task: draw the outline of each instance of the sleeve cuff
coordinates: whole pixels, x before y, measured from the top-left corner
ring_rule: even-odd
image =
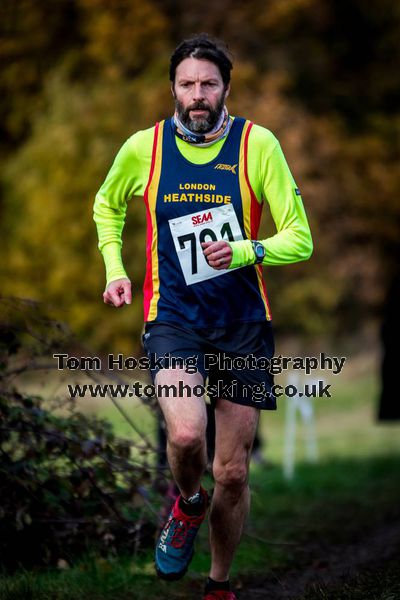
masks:
[[[106,268],[106,286],[108,286],[112,281],[123,278],[128,278],[122,262],[121,253],[121,245],[116,242],[111,242],[103,246],[102,253]]]
[[[239,241],[229,242],[233,252],[232,256],[232,260],[229,269],[231,269],[245,266],[255,264],[255,257],[253,248],[251,240],[241,240]]]

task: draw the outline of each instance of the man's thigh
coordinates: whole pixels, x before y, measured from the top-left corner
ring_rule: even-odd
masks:
[[[201,436],[205,435],[207,420],[206,408],[203,395],[198,395],[204,385],[203,376],[199,373],[188,374],[185,369],[160,369],[155,378],[155,382],[156,390],[159,390],[158,401],[166,422],[168,435],[174,437],[186,434],[191,435],[196,434]],[[182,391],[180,395],[174,391],[179,391],[180,387]]]
[[[184,437],[186,433],[190,436],[205,434],[207,420],[203,394],[200,389],[204,387],[205,373],[203,367],[203,354],[201,348],[201,341],[194,331],[180,325],[168,323],[147,323],[145,329],[145,333],[142,338],[143,346],[150,361],[155,360],[154,366],[151,370],[152,377],[156,387],[158,401],[166,422],[169,437]]]
[[[218,399],[215,406],[215,426],[216,430],[214,466],[222,468],[229,466],[245,467],[247,471],[252,446],[256,432],[259,418],[259,410],[254,407],[237,404],[225,399]]]

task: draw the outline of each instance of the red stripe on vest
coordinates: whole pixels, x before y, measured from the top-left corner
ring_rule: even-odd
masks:
[[[144,321],[146,321],[149,313],[151,300],[154,292],[153,287],[153,282],[152,277],[153,273],[152,254],[151,250],[153,237],[153,230],[151,216],[149,206],[148,192],[153,176],[156,158],[158,141],[159,123],[157,123],[155,127],[150,173],[149,178],[144,195],[144,200],[146,207],[147,233],[146,236],[146,256],[147,260],[145,280],[143,285],[144,299]]]

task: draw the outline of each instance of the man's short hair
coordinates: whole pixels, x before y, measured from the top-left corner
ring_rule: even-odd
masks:
[[[227,46],[220,41],[209,36],[208,34],[202,33],[182,41],[176,48],[171,57],[169,74],[171,83],[174,83],[175,79],[176,70],[179,64],[187,58],[193,58],[207,60],[217,65],[220,71],[224,85],[227,87],[230,81],[230,74],[233,66]]]

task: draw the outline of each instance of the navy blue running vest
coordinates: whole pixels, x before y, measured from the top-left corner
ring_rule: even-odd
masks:
[[[248,138],[252,123],[236,116],[225,142],[216,158],[205,164],[195,164],[184,158],[177,147],[172,119],[156,124],[151,171],[144,198],[147,209],[147,267],[144,288],[145,321],[187,324],[193,327],[225,327],[240,322],[259,322],[271,319],[261,265],[253,265],[231,270],[217,271],[209,266],[201,250],[201,242],[220,240],[257,239],[261,208],[250,185],[247,172],[247,156]]]

